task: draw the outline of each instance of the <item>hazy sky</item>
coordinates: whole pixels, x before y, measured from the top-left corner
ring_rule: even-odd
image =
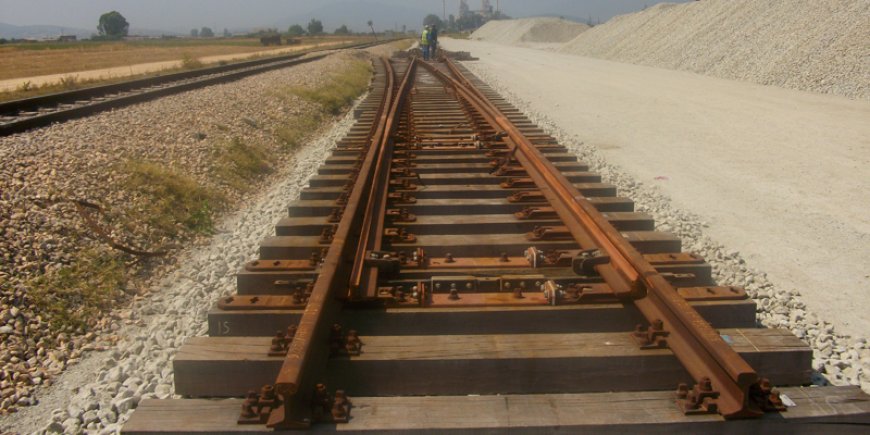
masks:
[[[420,25],[410,20],[416,12],[442,15],[445,2],[448,14],[457,12],[459,0],[0,0],[0,22],[16,25],[45,24],[94,29],[101,13],[116,9],[125,16],[134,28],[165,30],[181,30],[193,27],[209,26],[216,29],[231,28],[267,27],[286,24],[302,17],[315,16],[318,11],[339,9],[343,6],[354,9],[377,5],[376,11],[382,11],[384,6],[398,6],[404,10],[404,15],[371,17],[375,22],[405,24],[411,29]],[[605,20],[615,15],[633,11],[662,2],[654,0],[499,0],[501,10],[514,17],[552,14]],[[480,0],[467,0],[472,9],[479,8]],[[675,3],[689,0],[670,0]],[[330,23],[324,22],[328,31]],[[495,6],[496,0],[490,1]]]

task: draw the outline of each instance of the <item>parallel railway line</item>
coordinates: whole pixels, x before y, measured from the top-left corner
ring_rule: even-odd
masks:
[[[276,235],[261,241],[259,258],[238,272],[238,294],[221,299],[209,315],[209,336],[189,339],[174,360],[175,388],[185,399],[145,400],[124,427],[124,433],[221,433],[299,429],[359,432],[481,430],[608,432],[669,431],[728,433],[765,430],[793,433],[862,432],[870,421],[870,400],[856,387],[809,387],[812,350],[786,330],[756,328],[755,305],[742,289],[715,285],[707,262],[695,254],[681,252],[680,239],[654,230],[654,222],[557,142],[450,57],[431,63],[405,56],[377,61],[371,91],[358,110],[358,123],[338,145],[276,228]]]
[[[393,41],[391,40],[350,44],[322,49],[309,50],[292,54],[263,58],[134,80],[114,84],[102,85],[13,101],[0,102],[0,136],[5,136],[52,124],[95,114],[103,111],[126,106],[181,92],[236,80],[256,74],[318,60],[327,56],[329,51],[344,48],[364,48]]]

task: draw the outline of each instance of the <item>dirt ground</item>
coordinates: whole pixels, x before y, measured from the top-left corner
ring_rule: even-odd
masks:
[[[870,316],[866,315],[870,299],[870,111],[870,102],[709,77],[687,72],[668,70],[476,41],[444,39],[445,49],[470,51],[493,76],[536,111],[549,117],[560,127],[602,150],[611,163],[619,165],[643,183],[657,185],[682,209],[696,213],[709,224],[708,235],[727,247],[742,253],[751,267],[767,272],[771,280],[781,288],[799,290],[810,309],[845,333],[860,337],[870,336]]]
[[[179,47],[117,47],[107,44],[108,48],[82,50],[72,49],[58,50],[30,50],[0,49],[0,92],[18,89],[23,82],[29,82],[34,86],[58,83],[62,78],[73,75],[79,80],[91,80],[124,77],[168,70],[181,67],[182,61],[186,56],[206,64],[243,59],[255,54],[260,55],[274,55],[308,49],[320,46],[328,46],[344,44],[350,41],[345,39],[310,40],[306,43],[278,48],[255,45],[226,45]]]

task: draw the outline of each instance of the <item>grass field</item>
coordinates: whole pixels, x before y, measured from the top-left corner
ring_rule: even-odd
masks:
[[[220,55],[252,53],[279,48],[275,46],[263,47],[258,39],[248,38],[170,39],[136,41],[98,42],[85,41],[70,43],[61,43],[55,42],[11,44],[0,46],[0,80],[59,74],[153,62],[179,60],[183,58],[197,58]],[[315,38],[302,38],[302,45],[321,42],[328,42],[335,37],[324,36]]]

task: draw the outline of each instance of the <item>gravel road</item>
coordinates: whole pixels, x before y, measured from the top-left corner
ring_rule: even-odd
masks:
[[[662,3],[639,12],[617,17],[582,34],[561,48],[561,52],[658,67],[691,71],[717,77],[870,100],[870,3],[866,0],[705,0],[678,4]]]
[[[711,263],[719,284],[744,286],[758,303],[758,319],[763,325],[789,329],[813,347],[816,383],[859,384],[870,393],[870,347],[865,306],[870,302],[866,289],[870,283],[866,261],[870,253],[867,201],[860,200],[870,188],[864,167],[870,159],[865,139],[870,136],[870,104],[840,97],[815,95],[671,71],[479,42],[444,39],[445,49],[468,51],[482,60],[464,64],[576,153],[635,202],[638,209],[654,215],[658,229],[681,236],[684,250],[699,253]]]

